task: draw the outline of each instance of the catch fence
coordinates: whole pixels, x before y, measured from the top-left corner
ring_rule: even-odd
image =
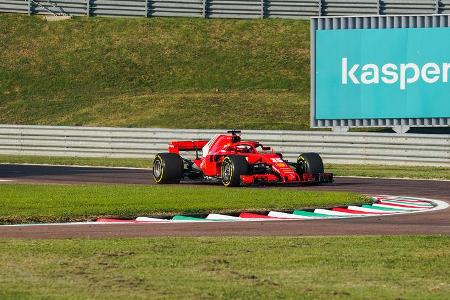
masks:
[[[122,16],[133,17],[142,16],[147,17],[162,16],[185,17],[214,18],[283,18],[298,19],[316,16],[376,15],[395,15],[446,14],[450,13],[450,0],[355,0],[351,1],[343,0],[0,0],[0,12],[9,12],[33,14],[52,14],[82,16]]]

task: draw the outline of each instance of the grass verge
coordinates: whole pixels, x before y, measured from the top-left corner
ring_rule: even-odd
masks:
[[[447,299],[450,292],[450,238],[446,236],[386,236],[382,237],[231,237],[209,238],[171,238],[76,240],[0,240],[0,298],[5,299],[152,299],[182,298],[197,299]]]
[[[113,216],[130,218],[135,216],[186,213],[228,212],[235,210],[244,210],[261,211],[275,209],[281,210],[288,209],[342,205],[369,202],[368,198],[357,194],[345,192],[317,192],[282,189],[253,188],[249,189],[200,186],[174,186],[98,185],[49,185],[1,184],[0,191],[2,202],[0,209],[0,222],[7,223],[13,223],[37,221],[42,222],[65,221],[93,219],[99,216]]]
[[[309,129],[309,21],[300,20],[208,20],[193,18],[77,18],[63,22],[47,22],[38,17],[4,14],[0,18],[0,51],[3,55],[0,61],[0,123],[19,124],[196,128]]]
[[[328,164],[326,169],[338,176],[361,176],[387,178],[400,178],[423,179],[439,179],[450,180],[450,169],[449,167],[411,166],[376,165],[348,165]]]
[[[350,165],[328,164],[326,166],[327,171],[334,173],[337,176],[361,176],[385,178],[401,178],[424,179],[441,179],[450,180],[450,168],[446,167],[434,167],[422,166],[419,168],[415,166],[370,165]],[[88,158],[66,157],[27,156],[20,156],[0,155],[0,163],[19,163],[65,165],[100,166],[115,167],[125,167],[150,168],[152,164],[152,159],[118,158]]]

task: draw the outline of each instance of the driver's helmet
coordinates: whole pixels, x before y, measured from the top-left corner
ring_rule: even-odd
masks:
[[[241,141],[241,137],[237,135],[233,135],[232,138],[232,142],[235,143],[236,143]]]

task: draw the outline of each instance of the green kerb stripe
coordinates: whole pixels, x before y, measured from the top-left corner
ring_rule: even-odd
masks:
[[[174,220],[183,220],[190,221],[188,220],[193,221],[210,221],[212,220],[203,219],[205,218],[200,218],[185,216],[180,215],[176,215],[171,219]]]
[[[337,216],[322,214],[318,213],[310,212],[300,210],[296,210],[292,213],[295,215],[298,215],[312,217],[335,217]]]

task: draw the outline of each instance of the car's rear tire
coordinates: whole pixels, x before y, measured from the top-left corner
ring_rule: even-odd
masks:
[[[222,163],[221,173],[223,185],[227,187],[233,187],[240,186],[241,182],[240,175],[248,175],[249,169],[248,162],[244,156],[234,155],[229,156],[225,157]]]
[[[156,155],[153,164],[153,174],[155,182],[159,184],[178,183],[180,182],[183,172],[183,161],[179,154],[172,153],[160,153]]]
[[[319,154],[315,153],[303,153],[298,156],[297,162],[299,165],[299,169],[296,171],[299,173],[310,173],[315,174],[324,173],[324,169],[323,162]]]

